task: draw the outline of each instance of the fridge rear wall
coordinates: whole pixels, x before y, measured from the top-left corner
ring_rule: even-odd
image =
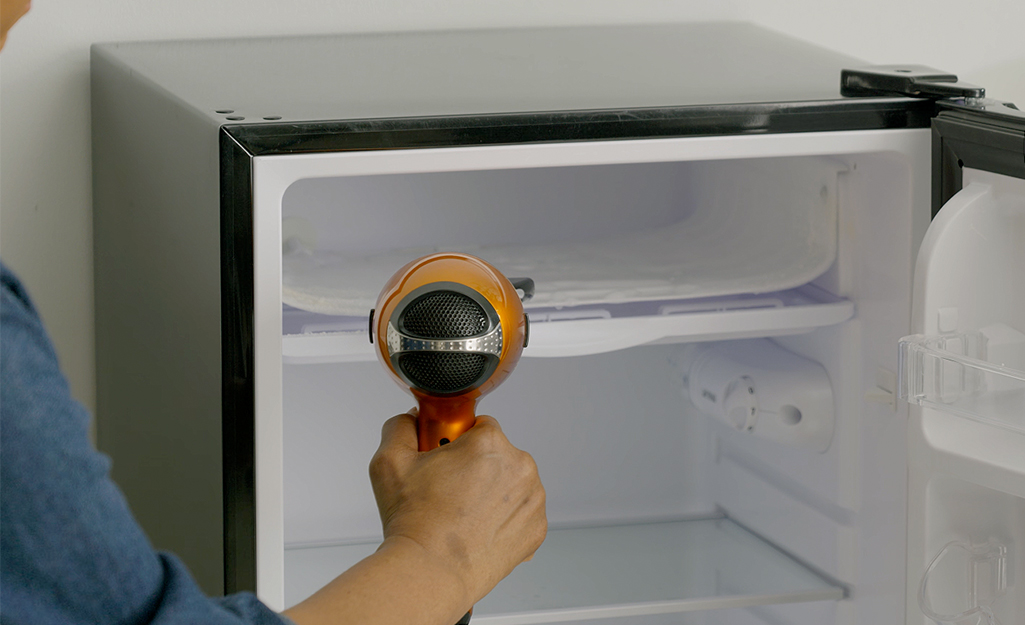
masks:
[[[512,443],[534,455],[547,491],[549,523],[559,526],[675,518],[715,513],[705,469],[712,447],[707,421],[685,416],[679,378],[669,361],[677,346],[654,346],[628,349],[606,354],[558,359],[522,358],[513,376],[481,402],[478,413],[495,415]],[[370,458],[377,447],[384,419],[413,407],[413,399],[401,391],[375,362],[285,367],[285,546],[342,542],[379,537],[380,522],[366,475]]]

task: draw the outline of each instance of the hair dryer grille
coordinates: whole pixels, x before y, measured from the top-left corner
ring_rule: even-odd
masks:
[[[402,325],[405,332],[411,335],[431,339],[449,339],[473,337],[483,333],[488,329],[488,316],[480,305],[468,296],[451,291],[435,291],[424,295],[409,304],[402,316]]]
[[[487,262],[469,255],[443,251],[414,260],[397,271],[385,285],[370,316],[370,337],[381,363],[389,374],[416,399],[420,411],[416,418],[419,451],[429,451],[454,440],[475,425],[477,401],[506,378],[517,362],[525,345],[528,321],[516,286]]]
[[[398,366],[409,380],[426,391],[442,394],[455,393],[477,384],[488,373],[488,355],[475,353],[458,353],[425,351],[402,353],[398,359]]]

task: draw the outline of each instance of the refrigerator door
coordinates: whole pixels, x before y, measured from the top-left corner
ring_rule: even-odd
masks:
[[[1025,477],[1025,189],[1025,116],[997,102],[947,104],[934,122],[934,218],[918,255],[914,281],[912,328],[916,334],[900,340],[900,395],[910,403],[907,605],[907,625],[1006,625],[1025,621]]]

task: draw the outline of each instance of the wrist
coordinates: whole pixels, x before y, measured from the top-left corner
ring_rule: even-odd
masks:
[[[415,539],[401,534],[394,534],[385,538],[375,554],[385,558],[399,560],[423,577],[430,580],[438,599],[460,606],[465,606],[464,611],[470,608],[480,597],[476,596],[475,585],[471,583],[474,577],[468,563],[457,558],[436,552]]]
[[[375,553],[356,564],[309,598],[286,611],[285,615],[298,625],[364,625],[369,622],[384,625],[407,625],[412,622],[433,625],[450,625],[458,621],[473,604],[474,598],[468,590],[466,579],[451,564],[436,557],[414,540],[401,536],[393,536],[386,539]]]

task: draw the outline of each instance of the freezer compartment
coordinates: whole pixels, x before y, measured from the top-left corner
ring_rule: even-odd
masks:
[[[520,566],[474,608],[474,623],[497,625],[519,625],[608,619],[776,604],[842,599],[845,589],[814,572],[725,517],[671,522],[551,530],[536,558]],[[358,544],[294,548],[285,551],[286,602],[290,605],[299,601],[375,550],[377,542]]]
[[[838,176],[848,168],[843,160],[824,157],[778,157],[729,160],[601,164],[581,166],[491,168],[475,171],[436,171],[298,179],[282,196],[282,249],[285,355],[287,362],[339,362],[373,359],[366,337],[366,319],[384,282],[405,263],[427,253],[458,250],[480,256],[511,277],[532,277],[537,289],[525,306],[533,321],[530,356],[566,356],[601,352],[658,341],[787,335],[850,319],[854,305],[808,283],[828,270],[837,259]]]

